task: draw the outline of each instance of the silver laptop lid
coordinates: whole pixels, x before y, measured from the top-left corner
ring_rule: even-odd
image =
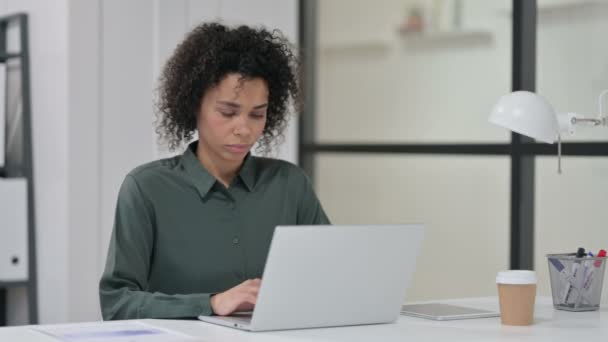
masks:
[[[384,226],[378,225],[355,226],[279,226],[275,230],[265,268],[261,286],[251,325],[252,330],[272,330],[381,323],[393,322],[399,315],[423,240],[423,228],[421,224]]]

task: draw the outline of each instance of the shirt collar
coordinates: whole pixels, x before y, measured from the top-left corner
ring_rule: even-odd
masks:
[[[254,191],[256,174],[255,161],[256,158],[249,153],[248,153],[244,160],[243,164],[240,170],[238,175],[249,192]]]
[[[195,141],[189,144],[182,156],[182,161],[185,170],[191,177],[193,183],[197,189],[201,197],[205,197],[217,180],[214,176],[209,173],[198,159],[196,154],[196,150],[198,145],[198,141]],[[253,191],[255,184],[255,157],[248,153],[244,160],[243,164],[237,176],[240,178],[248,191]]]

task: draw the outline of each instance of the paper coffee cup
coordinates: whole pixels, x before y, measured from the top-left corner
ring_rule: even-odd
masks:
[[[537,279],[535,271],[516,270],[508,271],[499,272],[496,278],[499,296],[501,319],[502,323],[506,325],[529,325],[533,323],[533,318],[536,290]]]

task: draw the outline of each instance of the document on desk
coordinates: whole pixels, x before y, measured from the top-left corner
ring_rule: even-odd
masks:
[[[138,342],[142,341],[151,342],[185,342],[202,341],[191,336],[167,329],[158,327],[140,322],[121,322],[119,323],[102,323],[72,324],[38,327],[34,327],[31,329],[64,342],[100,342],[104,341],[113,342]]]

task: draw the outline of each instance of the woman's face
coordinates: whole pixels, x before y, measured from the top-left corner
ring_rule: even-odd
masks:
[[[242,79],[240,74],[228,74],[218,85],[207,90],[202,100],[197,119],[197,126],[200,142],[206,153],[216,160],[232,163],[240,163],[261,135],[265,127],[269,93],[266,82],[262,78]]]

